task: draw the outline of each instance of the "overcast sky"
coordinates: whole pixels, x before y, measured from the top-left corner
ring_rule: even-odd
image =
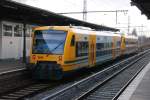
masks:
[[[87,14],[87,21],[89,22],[112,27],[121,27],[122,31],[127,32],[128,21],[128,17],[130,19],[129,21],[131,28],[130,26],[130,31],[132,31],[134,25],[135,26],[144,26],[144,28],[140,27],[136,27],[137,30],[140,31],[144,30],[145,31],[150,31],[150,27],[147,26],[150,26],[150,22],[145,15],[141,15],[141,12],[137,7],[133,6],[130,5],[131,0],[87,0],[87,10],[90,11],[109,11],[124,10],[128,10],[128,12],[126,13],[122,12],[118,12],[118,17],[117,15],[118,23],[117,25],[116,22],[116,13],[112,12],[95,13],[91,13]],[[16,1],[27,4],[33,6],[48,10],[57,13],[68,12],[72,12],[83,11],[83,0],[13,0]],[[65,15],[67,16],[82,20],[82,14],[69,14]],[[140,34],[142,33],[137,33]]]

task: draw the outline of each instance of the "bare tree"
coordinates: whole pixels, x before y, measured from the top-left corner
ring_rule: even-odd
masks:
[[[137,36],[137,32],[135,28],[134,30],[133,28],[132,35]]]

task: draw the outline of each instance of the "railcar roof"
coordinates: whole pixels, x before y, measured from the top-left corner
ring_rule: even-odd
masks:
[[[98,31],[90,30],[86,30],[80,29],[72,28],[72,31],[78,34],[88,34],[86,35],[91,34],[99,36],[116,36],[120,37],[122,35],[118,34],[115,34],[115,32],[107,31]]]
[[[59,30],[70,31],[74,32],[78,34],[88,34],[86,35],[90,34],[102,36],[116,36],[120,37],[121,35],[122,34],[118,34],[114,32],[110,31],[96,31],[90,28],[78,26],[38,26],[40,27],[35,27],[34,30],[49,30],[50,29],[55,30]]]
[[[38,27],[34,27],[33,30],[62,30],[67,31],[72,29],[68,26],[36,26]]]

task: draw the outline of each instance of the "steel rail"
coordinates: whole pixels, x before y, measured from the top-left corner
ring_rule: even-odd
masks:
[[[20,68],[15,70],[5,71],[0,73],[0,76],[12,73],[15,73],[21,71],[25,71],[27,69],[25,68]]]
[[[82,99],[87,97],[88,96],[93,92],[98,89],[98,88],[102,86],[110,80],[117,76],[119,74],[123,71],[127,69],[127,68],[131,66],[141,59],[143,56],[140,57],[133,62],[132,62],[126,66],[122,69],[113,74],[107,78],[102,82],[96,84],[94,87],[90,88],[90,90],[86,92],[77,98],[75,99],[78,100],[82,100]]]

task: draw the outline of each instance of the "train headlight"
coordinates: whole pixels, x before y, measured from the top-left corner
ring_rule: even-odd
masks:
[[[59,56],[58,59],[60,61],[62,61],[62,56]]]
[[[36,55],[33,55],[32,58],[34,61],[36,59]]]

